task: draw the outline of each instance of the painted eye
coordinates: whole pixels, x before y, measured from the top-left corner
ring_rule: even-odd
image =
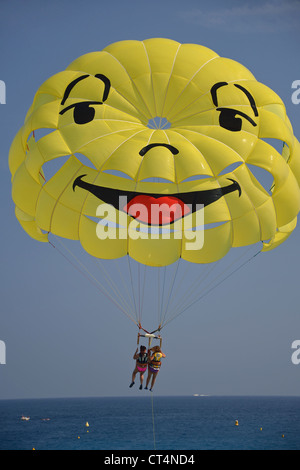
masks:
[[[236,131],[240,131],[242,127],[242,118],[235,116],[238,115],[244,118],[250,122],[253,127],[256,127],[257,125],[248,115],[240,111],[230,108],[217,108],[217,111],[220,111],[219,122],[221,127],[234,132]]]
[[[224,108],[220,109],[219,107],[220,113],[219,120],[220,126],[228,130],[233,131],[240,131],[242,127],[242,119],[238,117],[236,117],[236,110],[228,108]]]
[[[94,119],[95,113],[95,109],[90,105],[102,105],[103,103],[104,102],[92,101],[85,101],[87,102],[82,102],[74,104],[73,104],[62,110],[61,110],[59,114],[62,115],[67,111],[73,108],[74,108],[73,115],[74,120],[76,124],[85,124],[92,121]]]
[[[94,118],[95,114],[95,110],[92,106],[91,108],[89,103],[81,102],[83,103],[79,103],[74,106],[74,115],[73,113],[74,120],[76,124],[85,124],[92,121]]]

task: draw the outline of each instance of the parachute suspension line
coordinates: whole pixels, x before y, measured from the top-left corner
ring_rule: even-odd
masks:
[[[163,327],[161,326],[165,324],[165,319],[168,312],[168,309],[172,293],[175,283],[178,271],[180,258],[177,261],[176,269],[171,282],[167,298],[167,303],[165,307],[161,316],[160,328],[158,329],[160,329]]]
[[[157,320],[158,324],[160,323],[161,311],[161,301],[162,297],[161,284],[160,277],[161,271],[161,267],[158,267],[157,276],[157,315]]]
[[[164,274],[162,288],[162,292],[160,304],[159,311],[159,325],[163,324],[162,323],[162,315],[163,307],[164,293],[165,289],[166,273],[166,266],[164,266]]]
[[[150,268],[146,265],[141,265],[139,264],[137,269],[138,273],[138,281],[137,279],[138,291],[139,307],[138,324],[139,330],[142,330],[147,334],[143,335],[138,334],[140,336],[144,336],[149,338],[149,348],[153,338],[160,339],[160,336],[156,336],[153,334],[160,330],[160,318],[161,304],[160,277],[159,279],[160,273],[160,267],[157,273],[157,297],[158,321],[159,324],[157,328],[151,332],[142,327],[142,319],[145,301],[144,302],[146,279],[146,275]],[[152,299],[155,299],[155,296],[152,295]],[[156,309],[156,307],[153,308]]]
[[[190,297],[196,293],[196,299],[198,298],[200,292],[201,298],[206,295],[205,291],[209,292],[213,289],[209,287],[214,283],[225,273],[233,266],[250,251],[252,247],[246,249],[243,253],[234,259],[223,271],[218,274],[205,286],[199,291],[199,285],[198,280],[194,286]],[[175,308],[174,317],[176,317],[182,312],[189,308],[187,305],[195,304],[194,299],[190,300],[189,304],[183,302]],[[221,260],[218,260],[211,268],[207,274],[205,275],[204,279],[208,278],[209,275],[218,264],[219,264]],[[252,257],[246,260],[245,265]],[[231,275],[230,273],[224,280]],[[216,284],[216,288],[217,287],[220,283]],[[201,282],[203,282],[202,278]],[[234,270],[232,273],[233,274]],[[200,278],[199,281],[200,282]]]
[[[198,285],[195,288],[193,294],[197,291],[196,294],[197,294],[196,298],[192,299],[188,304],[183,304],[179,305],[177,309],[176,308],[173,314],[171,319],[176,318],[187,310],[193,305],[199,301],[222,283],[228,278],[236,271],[247,263],[260,252],[260,251],[253,256],[248,259],[239,267],[231,272],[220,281],[211,287],[210,286],[216,282],[220,277],[234,265],[244,256],[248,253],[251,248],[250,246],[243,254],[236,258],[220,273],[216,276],[204,287],[199,292]],[[221,261],[219,259],[218,263]],[[213,270],[211,268],[210,272]]]
[[[141,294],[141,281],[140,266],[140,262],[138,265],[138,318],[141,323],[142,311]]]
[[[178,295],[178,291],[179,293],[181,289],[177,289],[176,293],[172,301],[170,305],[170,311],[177,311],[184,308],[187,304],[191,297],[196,290],[198,294],[199,285],[205,281],[209,276],[212,271],[215,270],[217,265],[219,261],[211,264],[206,265],[205,267],[186,291],[182,298],[177,299],[176,294]],[[186,273],[189,269],[188,265],[179,283],[179,287],[183,283]],[[174,304],[174,309],[172,308]]]
[[[144,300],[145,285],[146,277],[146,270],[147,266],[145,264],[143,267],[144,270],[143,275],[143,279],[141,292],[140,297],[140,306],[139,323],[141,324],[143,314]]]
[[[146,273],[146,266],[139,263],[138,264],[138,290],[139,308],[139,312],[138,320],[139,318],[139,323],[141,323],[143,314],[144,300],[145,279]]]
[[[113,260],[117,271],[127,294],[129,302],[131,306],[131,310],[129,311],[134,311],[134,306],[132,302],[132,298],[129,291],[128,287],[128,283],[125,280],[119,265],[118,260],[114,259],[116,260]]]
[[[132,303],[130,307],[130,304],[129,306],[125,298],[122,294],[120,290],[107,271],[99,259],[94,260],[94,261],[98,269],[100,268],[100,269],[104,275],[105,278],[112,291],[116,296],[128,312],[132,311]]]
[[[233,271],[229,273],[226,277],[220,280],[217,284],[213,286],[192,302],[188,305],[182,310],[172,316],[163,326],[164,326],[172,321],[176,318],[201,300],[226,280],[243,267],[256,257],[260,252],[261,254],[261,250],[257,252],[250,258],[245,261]],[[215,281],[215,280],[210,283],[210,284]],[[227,269],[223,271],[223,272],[227,270]],[[233,264],[232,262],[231,265]]]
[[[140,321],[141,317],[141,298],[140,291],[141,293],[140,282],[140,264],[138,264],[138,318]]]
[[[122,305],[119,304],[99,281],[99,280],[95,278],[78,258],[56,237],[55,237],[64,249],[75,259],[79,266],[72,262],[72,260],[55,245],[49,240],[49,244],[66,260],[92,284],[104,295],[121,311],[134,323],[137,324],[135,320],[129,313],[129,312],[124,309]]]
[[[131,286],[132,294],[134,302],[134,308],[136,319],[137,326],[138,325],[140,325],[139,316],[137,310],[137,308],[135,294],[133,282],[132,275],[132,271],[130,262],[130,258],[127,254],[128,266],[130,276]]]
[[[160,329],[160,327],[162,320],[162,314],[163,304],[164,294],[165,280],[166,266],[164,266],[163,280],[161,283],[161,273],[162,267],[158,267],[157,284],[158,292],[157,299],[158,303],[157,308],[157,320],[159,325],[158,329]]]

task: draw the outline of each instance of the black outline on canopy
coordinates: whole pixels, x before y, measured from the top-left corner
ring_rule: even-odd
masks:
[[[104,84],[104,89],[102,99],[102,101],[80,101],[69,106],[68,106],[59,112],[60,115],[63,115],[66,111],[83,103],[87,105],[103,104],[107,99],[108,97],[111,86],[111,83],[109,79],[105,75],[101,74],[95,74],[95,77],[102,81]],[[64,95],[61,102],[61,105],[64,105],[69,96],[71,91],[78,82],[91,76],[91,75],[86,74],[76,78],[68,85],[64,93]]]
[[[230,185],[208,190],[196,191],[181,193],[170,193],[166,194],[158,193],[144,193],[132,191],[126,191],[95,185],[82,180],[87,175],[83,174],[76,178],[73,183],[73,190],[74,192],[77,186],[89,192],[102,201],[113,206],[116,210],[123,210],[119,207],[120,197],[127,197],[127,205],[135,196],[148,195],[157,199],[166,196],[170,196],[178,199],[191,208],[192,212],[198,211],[200,205],[207,206],[212,203],[213,203],[223,196],[232,192],[237,191],[241,197],[241,188],[237,181],[230,178],[226,178],[232,183]],[[155,225],[164,225],[162,224],[152,224]]]

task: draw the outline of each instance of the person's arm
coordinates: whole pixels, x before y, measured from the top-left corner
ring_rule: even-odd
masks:
[[[137,348],[134,354],[133,359],[135,359],[135,361],[138,357],[138,348]]]
[[[149,353],[148,358],[148,362],[149,362],[153,361],[154,357],[154,355],[151,356]]]

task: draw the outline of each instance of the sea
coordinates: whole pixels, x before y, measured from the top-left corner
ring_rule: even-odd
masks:
[[[149,391],[148,396],[126,397],[27,399],[0,400],[0,450],[101,450],[106,452],[108,458],[115,458],[124,451],[145,450],[157,453],[161,450],[175,452],[210,450],[300,450],[300,397],[282,397],[194,396],[157,396]],[[25,421],[22,417],[30,418]]]

